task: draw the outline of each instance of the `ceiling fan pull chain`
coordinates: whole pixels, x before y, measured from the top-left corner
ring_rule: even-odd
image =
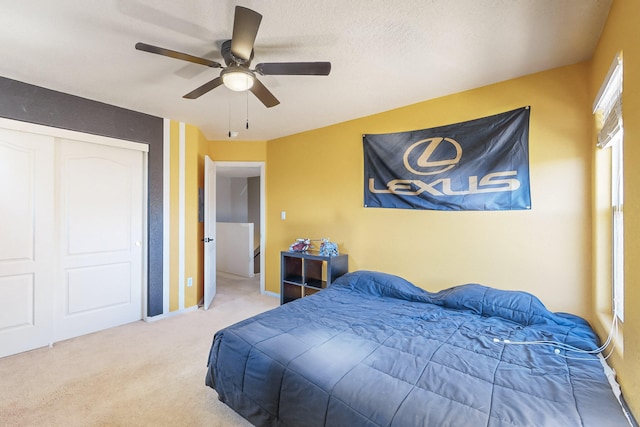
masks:
[[[246,123],[245,127],[247,131],[249,128],[249,114],[248,97],[248,91],[246,91]]]
[[[228,99],[228,135],[230,139],[232,137],[231,126],[231,101],[229,96]]]

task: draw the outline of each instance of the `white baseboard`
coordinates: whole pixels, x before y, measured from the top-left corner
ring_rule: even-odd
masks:
[[[153,322],[171,317],[172,317],[176,315],[182,314],[194,311],[197,311],[199,307],[197,306],[198,305],[194,306],[170,312],[150,317],[146,317],[142,319],[146,322]]]
[[[273,297],[280,298],[280,294],[279,293],[275,293],[270,291],[263,291],[262,294],[265,295]]]

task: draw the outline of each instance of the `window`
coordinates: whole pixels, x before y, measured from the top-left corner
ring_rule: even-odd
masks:
[[[624,319],[624,228],[623,213],[624,198],[623,161],[624,156],[623,143],[622,98],[623,69],[622,55],[617,55],[597,96],[593,107],[598,133],[597,147],[611,150],[611,192],[612,226],[612,311],[622,322]]]

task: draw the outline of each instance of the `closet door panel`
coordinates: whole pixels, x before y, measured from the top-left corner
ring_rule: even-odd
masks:
[[[142,284],[144,192],[144,156],[142,152],[116,147],[58,139],[57,181],[59,200],[58,213],[59,217],[60,269],[56,284],[55,341],[61,340],[142,319]]]
[[[54,138],[12,130],[0,129],[0,246],[0,357],[48,345],[52,342],[52,315],[53,307],[52,296],[55,251],[53,242],[54,228],[53,180]]]

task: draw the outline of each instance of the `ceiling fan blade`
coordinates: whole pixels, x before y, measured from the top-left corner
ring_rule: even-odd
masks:
[[[331,62],[294,62],[292,63],[261,63],[256,65],[255,71],[262,75],[329,75],[331,68]]]
[[[258,79],[254,79],[254,83],[250,90],[264,105],[268,108],[278,105],[280,102],[275,97]]]
[[[214,89],[219,86],[223,83],[221,77],[217,77],[201,86],[189,93],[183,96],[183,98],[190,99],[195,99]]]
[[[236,6],[235,11],[234,24],[231,45],[231,52],[236,57],[248,61],[250,60],[256,36],[262,19],[262,15],[250,9],[239,6]]]
[[[183,53],[147,44],[140,42],[135,45],[135,49],[147,52],[161,55],[194,63],[195,63],[215,68],[220,68],[222,67],[220,63],[204,58],[198,57]]]

